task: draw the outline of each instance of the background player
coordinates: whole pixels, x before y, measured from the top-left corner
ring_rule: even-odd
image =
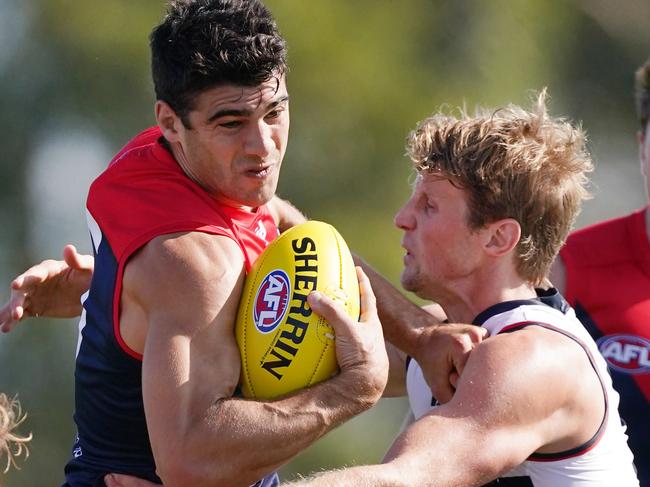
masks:
[[[629,443],[634,455],[641,486],[650,486],[650,349],[650,213],[647,206],[629,215],[606,221],[575,232],[567,240],[552,268],[551,281],[575,309],[578,317],[598,344],[610,367],[614,386],[621,396],[620,413],[628,427]],[[650,193],[650,131],[647,126],[650,115],[650,59],[636,71],[636,106],[640,124],[637,136],[642,175],[645,181],[646,199]]]

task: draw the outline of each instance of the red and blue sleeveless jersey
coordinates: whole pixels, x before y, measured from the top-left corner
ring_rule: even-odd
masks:
[[[247,271],[260,253],[278,235],[278,229],[267,208],[263,206],[252,212],[224,206],[186,176],[164,144],[160,130],[156,127],[142,132],[125,146],[111,162],[109,166],[91,185],[87,201],[87,215],[95,259],[95,266],[90,289],[84,296],[75,372],[75,420],[78,435],[73,448],[72,457],[65,469],[67,487],[104,485],[102,476],[112,472],[129,474],[159,483],[147,431],[142,394],[142,356],[128,347],[120,336],[119,309],[123,272],[129,257],[153,238],[165,234],[194,231],[223,236],[233,239],[241,247]],[[273,474],[255,484],[265,487],[278,484],[277,475]]]
[[[597,342],[601,353],[607,361],[613,380],[614,386],[621,396],[620,413],[628,428],[629,444],[634,454],[641,486],[650,486],[650,243],[647,237],[645,221],[646,207],[627,216],[603,222],[575,232],[568,239],[560,254],[566,269],[566,298],[576,310],[577,316]]]

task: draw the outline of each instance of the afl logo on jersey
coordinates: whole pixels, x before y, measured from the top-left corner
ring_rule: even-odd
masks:
[[[650,342],[643,338],[632,335],[609,335],[598,340],[598,346],[601,353],[611,368],[616,371],[628,374],[650,373]]]
[[[259,286],[254,303],[253,312],[253,320],[258,331],[265,334],[273,331],[281,322],[288,308],[288,299],[291,293],[289,278],[284,271],[277,269],[270,272],[262,281]]]

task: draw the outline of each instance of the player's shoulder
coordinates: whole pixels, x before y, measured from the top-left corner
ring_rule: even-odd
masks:
[[[126,302],[135,303],[149,318],[148,325],[156,324],[156,330],[190,335],[204,329],[217,318],[223,331],[227,325],[232,335],[232,324],[245,274],[243,255],[237,244],[227,237],[196,232],[184,232],[158,236],[151,240],[128,260],[124,271],[122,295]]]
[[[496,335],[483,341],[474,349],[467,362],[457,385],[456,393],[449,404],[461,410],[473,411],[482,419],[492,421],[511,421],[507,418],[526,417],[542,419],[565,405],[565,398],[574,390],[575,382],[567,377],[570,363],[562,348],[556,348],[556,339],[550,336],[550,332],[530,327],[508,333]]]
[[[174,307],[181,310],[185,307],[204,303],[204,309],[211,309],[216,303],[225,302],[234,293],[239,295],[245,272],[243,253],[237,243],[227,237],[196,232],[184,232],[159,236],[152,239],[128,260],[124,272],[123,284],[125,292],[140,303]]]
[[[232,284],[239,280],[244,268],[244,257],[240,247],[229,237],[198,232],[182,232],[157,236],[145,244],[127,263],[124,277],[133,276],[131,279],[136,286],[142,289],[149,287],[185,287],[211,289],[216,285]]]
[[[153,262],[158,262],[163,265],[177,264],[181,266],[181,270],[189,269],[193,272],[203,273],[212,271],[220,272],[220,269],[235,267],[239,268],[243,262],[244,258],[241,248],[234,239],[228,236],[211,234],[198,231],[188,231],[162,235],[153,238],[146,244],[143,252]]]
[[[503,368],[507,368],[519,362],[526,362],[530,363],[531,359],[535,359],[537,354],[544,349],[546,337],[540,337],[539,333],[531,327],[528,327],[505,333],[499,333],[492,336],[478,344],[472,353],[470,358],[484,362],[485,365],[496,366]]]
[[[532,325],[506,333],[500,333],[485,340],[476,347],[467,363],[467,367],[473,367],[485,374],[499,379],[495,382],[494,387],[510,388],[516,386],[526,389],[530,386],[535,387],[539,383],[553,384],[557,387],[570,387],[574,381],[566,379],[566,370],[573,370],[578,373],[575,368],[582,360],[582,349],[572,340],[563,334],[540,326]]]

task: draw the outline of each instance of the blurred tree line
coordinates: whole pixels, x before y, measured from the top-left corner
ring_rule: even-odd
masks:
[[[650,55],[650,4],[645,0],[544,0],[482,0],[266,0],[289,44],[289,84],[293,124],[279,192],[312,217],[335,224],[353,248],[397,284],[401,266],[400,233],[392,226],[392,216],[409,193],[410,167],[403,155],[405,134],[420,120],[442,106],[526,104],[534,91],[549,87],[552,113],[583,121],[598,166],[594,175],[596,199],[586,205],[580,224],[623,213],[643,203],[642,185],[638,181],[632,89],[634,69]],[[57,255],[68,240],[89,252],[83,205],[88,183],[127,140],[153,122],[153,93],[149,75],[148,34],[164,13],[164,1],[0,0],[0,121],[2,141],[0,160],[0,280],[0,300],[8,298],[8,280],[30,263]],[[73,439],[73,366],[76,341],[76,322],[41,321],[24,323],[15,333],[0,337],[0,390],[19,395],[29,416],[26,428],[34,432],[32,454],[21,470],[0,479],[0,484],[23,486],[59,484]],[[285,476],[329,466],[379,461],[405,413],[405,401],[391,400],[326,437],[283,470]]]

